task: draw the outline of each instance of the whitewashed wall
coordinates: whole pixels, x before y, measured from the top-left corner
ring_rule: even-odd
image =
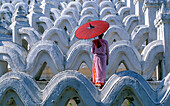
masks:
[[[74,1],[68,0],[30,0],[1,0],[0,13],[0,95],[0,105],[4,105],[12,103],[19,105],[65,105],[70,98],[78,97],[80,101],[80,105],[121,105],[125,98],[135,105],[166,105],[170,104],[169,89],[169,69],[170,71],[169,52],[170,43],[169,34],[170,23],[169,12],[170,2],[167,0],[125,0],[121,1],[115,0],[78,0]],[[102,20],[106,21],[110,24],[109,28],[106,32],[104,38],[108,41],[110,53],[109,65],[107,67],[106,77],[107,81],[103,89],[99,90],[85,77],[81,74],[73,70],[78,70],[80,66],[83,62],[87,64],[88,68],[92,71],[92,60],[93,56],[91,52],[92,39],[90,40],[80,40],[75,37],[75,32],[77,28],[85,23],[94,20]],[[39,88],[34,79],[40,77],[47,63],[55,76],[51,79],[47,86],[42,90]],[[153,90],[147,82],[147,80],[151,78],[157,66],[160,66],[157,73],[162,82],[156,90]],[[118,67],[122,62],[126,67],[127,71],[116,73]],[[8,64],[12,71],[13,72],[8,72]]]

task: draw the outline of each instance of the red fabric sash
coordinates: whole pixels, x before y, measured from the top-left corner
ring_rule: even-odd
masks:
[[[100,85],[104,86],[104,83],[96,82],[95,71],[94,58],[93,56],[92,69],[92,74],[93,82],[95,85],[102,84]]]
[[[92,73],[93,83],[95,84],[96,83],[95,76],[95,69],[94,62],[94,58],[93,56],[92,68]]]

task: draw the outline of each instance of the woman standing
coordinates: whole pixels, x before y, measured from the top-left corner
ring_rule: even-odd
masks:
[[[93,54],[93,62],[92,71],[93,83],[96,85],[94,86],[100,87],[100,90],[104,85],[105,81],[106,65],[108,65],[109,53],[108,42],[106,40],[102,39],[102,38],[104,34],[102,34],[97,37],[100,39],[93,40],[92,48],[91,51]]]

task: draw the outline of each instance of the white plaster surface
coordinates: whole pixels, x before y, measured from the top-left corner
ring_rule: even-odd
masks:
[[[77,98],[80,102],[78,106],[86,105],[87,106],[100,106],[121,105],[125,99],[128,99],[131,104],[137,106],[149,106],[168,106],[170,103],[170,70],[170,40],[169,36],[170,20],[170,0],[125,0],[121,1],[117,0],[44,0],[15,0],[1,0],[0,3],[0,105],[4,106],[9,104],[21,106],[35,106],[39,105],[46,106],[51,106],[55,105],[60,106],[66,105],[69,99]],[[86,63],[87,67],[92,71],[92,64],[93,56],[91,52],[92,39],[88,40],[80,40],[75,37],[75,32],[77,28],[85,23],[94,20],[102,20],[107,21],[110,25],[108,29],[105,33],[104,38],[109,42],[110,58],[106,73],[106,83],[103,89],[97,89],[90,80],[75,70],[78,70],[82,63]],[[40,89],[36,81],[38,80],[47,64],[54,75],[52,79],[47,84],[44,89]],[[159,81],[152,81],[152,83],[161,83],[158,87],[153,89],[146,80],[151,80],[156,71],[156,76]],[[127,70],[118,72],[117,71],[121,63],[123,63]],[[9,66],[12,72],[9,72],[8,66]]]

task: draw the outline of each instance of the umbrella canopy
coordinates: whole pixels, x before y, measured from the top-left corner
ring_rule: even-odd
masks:
[[[98,36],[106,31],[109,27],[109,23],[108,23],[105,21],[99,20],[95,20],[97,21],[92,21],[84,24],[77,29],[75,33],[75,36],[79,39],[88,39],[93,38],[97,36]]]

